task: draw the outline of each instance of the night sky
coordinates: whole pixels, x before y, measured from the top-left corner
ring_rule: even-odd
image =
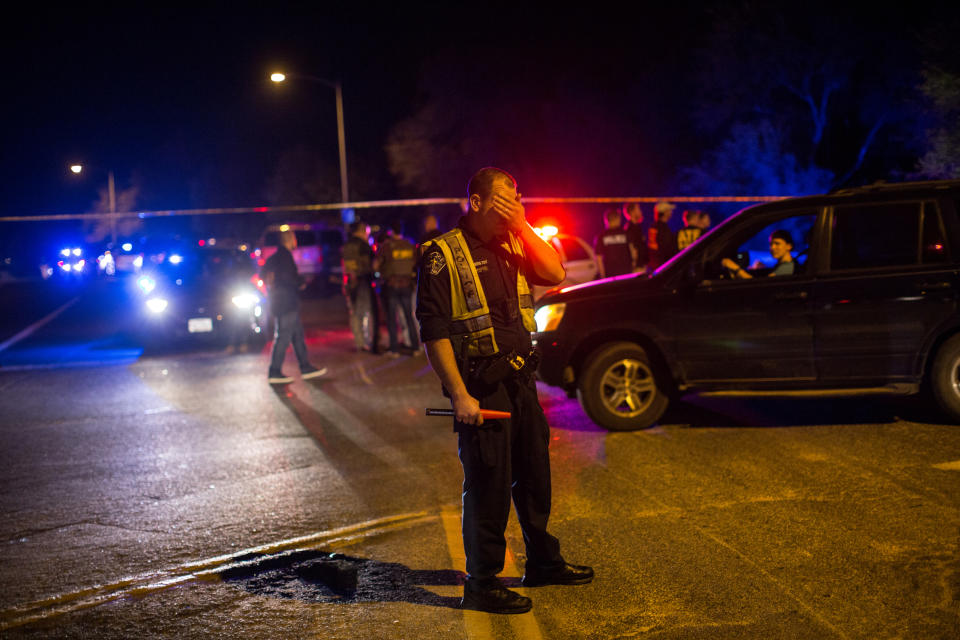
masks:
[[[675,101],[682,84],[676,77],[685,47],[683,33],[697,28],[680,6],[646,10],[647,26],[631,22],[631,13],[568,12],[487,4],[475,10],[390,5],[332,9],[278,8],[238,11],[230,7],[149,11],[130,7],[46,11],[11,27],[12,39],[4,43],[6,67],[2,214],[17,215],[88,212],[108,169],[115,171],[118,189],[138,180],[140,209],[259,205],[265,202],[265,183],[282,152],[300,144],[328,153],[335,171],[336,127],[333,90],[306,83],[276,87],[266,80],[269,71],[281,67],[343,82],[348,159],[354,199],[404,197],[389,173],[383,147],[391,126],[409,115],[424,98],[421,76],[424,66],[454,60],[465,68],[462,81],[481,94],[496,91],[499,84],[523,83],[529,91],[544,77],[567,76],[577,92],[597,91],[599,98],[615,105],[634,100],[638,106]],[[97,169],[80,179],[67,173],[66,166],[77,159]],[[637,85],[644,75],[655,75],[662,86],[656,91]],[[530,184],[526,184],[545,194],[552,184]],[[433,196],[459,196],[458,190]]]
[[[392,129],[441,94],[459,95],[463,105],[480,96],[502,110],[494,143],[475,142],[468,165],[498,164],[516,173],[525,195],[590,195],[662,194],[675,186],[676,169],[699,160],[708,141],[693,124],[694,112],[704,112],[694,71],[719,4],[683,2],[632,3],[630,10],[593,3],[574,9],[487,3],[469,8],[419,4],[353,4],[348,8],[330,8],[321,4],[248,9],[235,5],[153,9],[135,7],[48,9],[21,20],[8,19],[4,55],[3,189],[0,216],[89,212],[109,169],[115,172],[118,189],[138,184],[138,210],[271,205],[268,183],[285,154],[300,147],[320,159],[336,192],[336,125],[333,90],[304,82],[278,87],[266,80],[270,71],[280,68],[342,81],[352,200],[461,195],[468,175],[450,174],[427,189],[400,184],[390,170],[384,147]],[[893,4],[885,6],[884,20],[860,24],[853,9],[842,14],[851,30],[883,28],[900,44],[915,36]],[[66,170],[71,161],[83,161],[92,169],[79,180]],[[930,20],[937,5],[929,5],[917,21]]]

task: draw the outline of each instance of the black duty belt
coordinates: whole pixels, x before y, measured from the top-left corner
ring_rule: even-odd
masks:
[[[513,351],[507,354],[502,354],[486,358],[472,360],[470,368],[471,375],[485,384],[492,385],[511,377],[533,375],[539,363],[539,353],[533,350],[524,356]]]

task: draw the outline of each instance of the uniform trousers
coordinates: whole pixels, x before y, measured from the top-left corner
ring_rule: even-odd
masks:
[[[534,380],[530,376],[518,375],[492,385],[467,380],[468,391],[479,401],[481,408],[512,412],[512,419],[486,420],[481,427],[454,422],[459,436],[459,456],[464,470],[462,523],[467,572],[471,578],[483,579],[495,576],[503,570],[506,546],[505,533],[512,497],[526,548],[528,566],[549,569],[563,565],[558,540],[546,531],[551,508],[551,485],[549,455],[549,427],[538,399]]]

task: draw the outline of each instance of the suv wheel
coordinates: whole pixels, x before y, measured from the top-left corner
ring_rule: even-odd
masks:
[[[931,371],[930,386],[939,405],[953,420],[960,421],[960,333],[950,338],[941,346],[936,355]]]
[[[588,358],[584,371],[578,382],[577,395],[583,409],[594,422],[607,429],[617,431],[640,429],[651,426],[662,416],[670,400],[658,386],[647,354],[640,346],[629,342],[618,342],[601,347]]]

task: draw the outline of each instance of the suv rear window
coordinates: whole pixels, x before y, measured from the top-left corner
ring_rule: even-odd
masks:
[[[298,247],[311,246],[316,244],[316,234],[310,230],[295,230],[295,234]]]
[[[915,265],[920,262],[922,243],[924,261],[935,262],[946,259],[942,229],[936,211],[931,207],[924,223],[923,209],[920,202],[901,202],[888,204],[839,206],[834,210],[831,256],[831,269],[837,270],[877,268]]]

